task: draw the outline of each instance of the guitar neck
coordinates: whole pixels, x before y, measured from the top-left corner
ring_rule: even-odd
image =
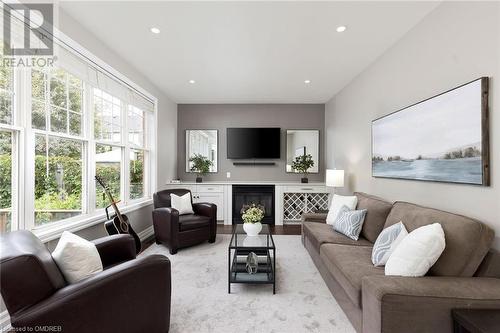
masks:
[[[111,202],[111,206],[112,206],[114,211],[116,215],[120,220],[120,222],[124,222],[122,221],[122,217],[117,205],[117,202],[115,201],[114,200],[110,193],[108,195],[109,199]]]

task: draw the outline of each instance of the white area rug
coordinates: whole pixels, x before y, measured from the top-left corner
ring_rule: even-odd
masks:
[[[272,285],[252,285],[232,284],[231,294],[227,294],[227,249],[231,235],[218,235],[215,244],[205,243],[178,251],[177,255],[170,255],[166,246],[154,244],[141,255],[158,254],[166,255],[171,261],[172,269],[172,296],[170,333],[231,332],[285,333],[306,332],[355,332],[345,315],[331,294],[300,240],[300,236],[288,236],[282,235],[274,236],[277,253],[277,279],[276,294],[272,295]]]

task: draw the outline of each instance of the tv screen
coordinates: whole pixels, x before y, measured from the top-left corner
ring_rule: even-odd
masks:
[[[227,159],[280,159],[280,128],[227,128],[226,136],[227,142]]]

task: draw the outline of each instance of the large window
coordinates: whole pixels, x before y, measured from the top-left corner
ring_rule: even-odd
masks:
[[[0,67],[0,233],[18,229],[33,229],[41,234],[55,235],[69,226],[81,227],[81,223],[89,224],[102,221],[103,208],[109,205],[109,198],[103,196],[103,188],[95,182],[94,175],[103,179],[115,201],[120,201],[119,206],[126,207],[133,204],[148,204],[151,198],[154,169],[150,163],[152,154],[149,144],[153,140],[154,99],[139,89],[131,88],[133,84],[105,64],[97,65],[57,44],[59,51],[54,67]]]

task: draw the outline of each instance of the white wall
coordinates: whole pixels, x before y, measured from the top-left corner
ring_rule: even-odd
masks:
[[[115,53],[104,44],[94,35],[84,28],[74,19],[61,9],[59,12],[59,24],[58,28],[67,35],[104,61],[126,76],[131,80],[158,98],[157,133],[157,141],[152,148],[157,149],[156,153],[157,163],[157,189],[163,189],[166,182],[176,177],[177,157],[177,105],[144,76],[140,71],[130,65],[119,55]],[[128,214],[135,231],[139,232],[152,225],[151,206],[148,206]],[[104,230],[100,224],[99,226],[87,229],[79,232],[82,236],[90,239],[106,235]]]
[[[390,200],[402,200],[450,211],[479,219],[496,230],[495,247],[500,248],[500,110],[497,106],[500,102],[500,91],[498,83],[500,79],[500,2],[451,2],[440,5],[375,62],[332,99],[326,105],[327,167],[345,169],[348,176],[344,192],[362,191],[374,194]],[[380,179],[371,177],[371,120],[482,76],[490,76],[490,113],[491,187],[486,187],[400,180]]]

